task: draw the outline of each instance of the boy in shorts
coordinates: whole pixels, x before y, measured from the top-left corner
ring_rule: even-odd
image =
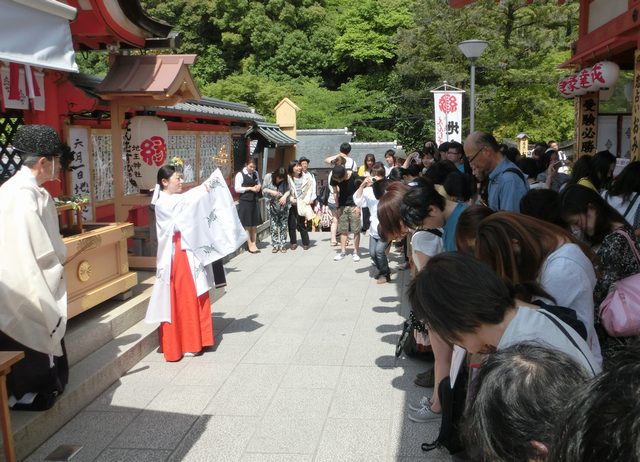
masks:
[[[340,235],[340,251],[334,258],[335,262],[346,258],[346,250],[348,235],[349,232],[354,233],[353,240],[353,254],[352,259],[356,262],[360,260],[359,252],[360,230],[361,232],[360,210],[355,204],[353,196],[357,189],[356,180],[357,176],[353,171],[345,169],[345,167],[337,164],[332,170],[332,185],[336,187],[337,191],[337,199],[338,231]]]

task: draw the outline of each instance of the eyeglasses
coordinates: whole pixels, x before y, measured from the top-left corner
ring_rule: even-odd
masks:
[[[470,165],[480,153],[483,149],[484,151],[485,146],[482,146],[469,160]]]

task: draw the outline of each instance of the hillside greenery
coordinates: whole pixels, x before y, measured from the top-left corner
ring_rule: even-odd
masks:
[[[298,128],[348,128],[356,131],[358,141],[397,140],[408,148],[420,146],[427,138],[433,138],[433,100],[430,90],[446,82],[464,89],[469,89],[469,62],[456,47],[459,42],[472,38],[489,41],[489,46],[476,65],[476,128],[491,131],[499,138],[512,138],[525,131],[532,140],[567,139],[573,137],[573,101],[563,99],[556,90],[557,81],[568,72],[557,67],[570,56],[571,44],[577,39],[578,5],[576,0],[559,5],[557,0],[537,0],[529,5],[526,0],[481,0],[465,8],[453,9],[443,0],[145,0],[143,5],[148,14],[172,24],[183,35],[179,53],[197,53],[198,59],[192,70],[204,95],[248,104],[273,121],[272,108],[286,95],[300,107]],[[94,56],[80,58],[82,69],[104,73],[104,63]],[[468,128],[468,104],[465,98],[466,116],[463,125]]]

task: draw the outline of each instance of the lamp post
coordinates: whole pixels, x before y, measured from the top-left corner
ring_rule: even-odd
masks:
[[[471,76],[470,87],[471,93],[470,100],[471,98],[470,107],[470,133],[475,132],[475,62],[482,54],[488,45],[488,42],[481,40],[467,40],[458,44],[458,47],[463,54],[469,59],[471,68]]]

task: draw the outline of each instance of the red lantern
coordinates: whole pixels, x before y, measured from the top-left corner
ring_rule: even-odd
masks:
[[[125,150],[127,158],[127,172],[130,182],[141,189],[149,190],[154,188],[157,180],[157,174],[158,168],[165,164],[168,156],[167,151],[168,128],[163,120],[154,116],[136,116],[131,119],[125,136]]]

